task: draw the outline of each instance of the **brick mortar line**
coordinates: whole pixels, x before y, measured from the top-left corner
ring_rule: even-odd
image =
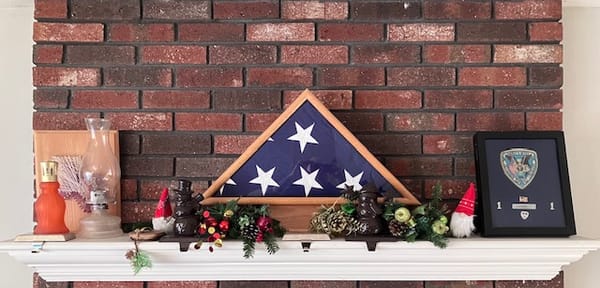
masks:
[[[465,23],[469,24],[512,23],[537,23],[558,22],[565,19],[543,18],[526,18],[504,19],[489,18],[481,19],[427,19],[423,18],[415,19],[354,19],[350,18],[344,19],[283,19],[279,18],[257,19],[174,19],[140,18],[113,19],[107,18],[91,18],[85,19],[63,18],[34,18],[34,20],[40,23],[89,24],[96,24],[100,23],[111,24],[162,24],[169,23],[192,24],[210,24],[214,23],[231,24],[302,24],[306,23],[323,24],[332,24],[336,25],[343,24],[356,25],[375,24],[401,25],[408,24],[452,24]],[[70,17],[70,9],[67,16]]]
[[[322,40],[308,41],[229,41],[217,40],[213,41],[191,40],[155,41],[119,41],[115,40],[105,41],[71,41],[61,40],[39,40],[34,42],[34,44],[41,45],[57,45],[80,46],[183,46],[187,45],[198,46],[298,46],[346,46],[350,47],[363,46],[421,46],[431,46],[435,45],[452,46],[479,45],[529,45],[547,46],[558,45],[563,46],[562,41],[550,40],[546,41],[538,40],[534,41],[522,40],[497,40],[499,41],[485,40],[439,41],[403,41],[399,40],[395,41],[373,40],[353,40],[334,40],[328,41]]]
[[[303,90],[296,87],[266,87],[263,86],[259,87],[164,87],[128,86],[36,86],[37,90],[52,91],[139,91],[146,92],[150,91],[197,92],[214,92],[233,89],[233,90],[266,91],[280,91],[284,92],[295,91],[302,92]],[[429,87],[419,86],[381,86],[367,87],[363,88],[354,86],[338,86],[343,88],[329,87],[326,89],[310,89],[314,91],[351,91],[355,92],[366,91],[378,91],[382,92],[389,91],[417,91],[422,93],[429,91],[447,91],[452,92],[463,91],[485,91],[500,90],[535,91],[552,90],[557,91],[562,90],[560,86],[455,86],[433,86]],[[161,109],[159,108],[147,108],[150,109]]]
[[[254,64],[193,64],[187,63],[175,64],[171,63],[157,64],[77,64],[61,63],[37,64],[33,67],[40,68],[46,67],[55,68],[83,68],[96,69],[100,68],[121,69],[125,68],[134,69],[173,69],[177,68],[196,69],[204,69],[208,68],[212,69],[255,68],[314,68],[319,69],[344,68],[348,69],[357,68],[458,68],[496,68],[511,67],[528,68],[561,67],[562,63],[557,62],[549,63],[542,62],[528,63],[501,63],[497,62],[475,63],[429,63],[407,62],[405,63],[361,63],[357,64],[351,63],[336,64],[300,63],[296,64],[280,63]]]

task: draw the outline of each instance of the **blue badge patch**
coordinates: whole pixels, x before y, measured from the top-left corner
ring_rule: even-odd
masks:
[[[500,152],[500,162],[505,176],[515,185],[522,190],[526,188],[531,183],[535,177],[538,169],[538,156],[536,151],[524,148],[514,148]]]

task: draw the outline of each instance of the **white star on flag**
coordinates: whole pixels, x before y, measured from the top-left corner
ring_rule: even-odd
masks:
[[[311,189],[314,188],[319,189],[323,189],[323,187],[316,181],[316,177],[319,171],[319,169],[316,170],[309,174],[304,168],[300,166],[301,176],[301,178],[295,181],[293,184],[296,185],[304,186],[304,191],[307,198],[309,194]]]
[[[347,185],[348,186],[353,186],[354,191],[360,191],[363,187],[360,183],[360,181],[364,172],[364,171],[355,176],[352,176],[348,171],[344,169],[345,180],[346,181],[336,186],[336,188],[343,189],[345,189]]]
[[[220,195],[222,195],[224,188],[226,184],[233,185],[237,185],[237,184],[234,180],[230,179],[228,179],[225,184],[222,185],[219,191]]]
[[[256,168],[258,176],[255,178],[249,181],[249,183],[254,184],[258,184],[261,186],[261,190],[263,195],[264,196],[269,186],[279,187],[279,184],[273,180],[273,174],[276,168],[277,167],[274,167],[270,170],[266,172],[261,169],[257,164]]]
[[[307,143],[314,144],[319,144],[317,140],[311,136],[311,134],[315,124],[314,123],[307,128],[305,129],[301,127],[298,123],[299,122],[295,122],[296,134],[295,134],[286,139],[292,141],[298,141],[300,145],[300,150],[302,154],[304,150],[307,144]]]

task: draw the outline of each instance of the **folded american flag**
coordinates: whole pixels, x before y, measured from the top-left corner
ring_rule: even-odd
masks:
[[[352,186],[356,191],[369,183],[373,183],[381,193],[388,191],[397,192],[396,197],[404,197],[403,203],[419,203],[406,189],[311,93],[307,90],[260,136],[220,178],[211,185],[205,194],[206,197],[260,197],[266,200],[272,197],[338,197],[346,186]]]

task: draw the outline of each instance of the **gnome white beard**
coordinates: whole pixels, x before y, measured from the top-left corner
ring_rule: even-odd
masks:
[[[474,230],[475,230],[475,226],[473,222],[473,216],[469,216],[463,213],[459,212],[454,212],[451,217],[450,226],[451,232],[454,237],[461,238],[469,237]]]
[[[152,218],[152,222],[154,230],[156,231],[163,232],[168,234],[172,234],[173,232],[174,225],[175,219],[174,217],[155,217],[157,218]]]

